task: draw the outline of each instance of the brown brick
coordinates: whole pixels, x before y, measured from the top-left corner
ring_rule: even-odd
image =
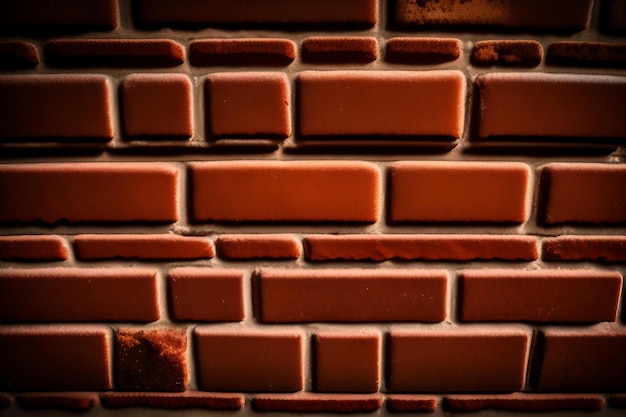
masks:
[[[371,270],[341,269],[319,270],[264,269],[259,273],[261,321],[269,323],[308,322],[353,322],[408,321],[438,322],[446,319],[447,273],[442,270]]]
[[[523,223],[528,218],[529,212],[527,200],[531,173],[529,167],[523,163],[509,162],[494,163],[486,162],[397,162],[392,165],[390,171],[390,221],[395,222],[478,222]]]
[[[124,321],[134,321],[147,322],[157,320],[159,315],[157,292],[156,270],[144,268],[59,268],[14,269],[0,269],[0,292],[2,300],[0,304],[0,322],[11,322]]]
[[[36,47],[31,43],[23,41],[4,41],[0,43],[0,69],[4,70],[9,69],[24,69],[34,67],[40,63],[39,54]]]
[[[555,42],[549,45],[546,58],[548,64],[562,66],[600,67],[613,68],[622,68],[626,67],[626,43],[587,42],[583,41],[562,41],[560,42]]]
[[[479,269],[481,270],[464,270],[460,272],[461,281],[460,316],[462,321],[519,321],[542,322],[586,322],[615,321],[618,307],[622,284],[622,276],[617,272],[593,270],[544,270],[532,271]]]
[[[486,40],[477,42],[473,46],[471,57],[471,61],[474,65],[481,66],[495,65],[502,66],[529,67],[533,67],[540,64],[543,56],[543,49],[539,42],[532,40]]]
[[[265,161],[226,161],[222,162],[190,163],[190,170],[192,181],[192,205],[194,219],[200,221],[235,222],[239,221],[326,222],[348,222],[375,223],[379,216],[380,173],[373,164],[362,162],[309,161],[305,162]]]
[[[0,327],[0,389],[13,391],[18,390],[50,391],[65,390],[105,390],[112,389],[110,377],[110,328],[103,326],[30,326],[26,327],[6,326]]]
[[[610,396],[609,395],[608,402],[609,406],[615,408],[626,408],[626,394],[615,394]]]
[[[544,198],[540,220],[548,224],[577,223],[602,224],[616,224],[626,222],[626,169],[626,165],[612,164],[578,163],[552,163],[545,166],[542,171],[541,185]]]
[[[484,410],[502,410],[516,412],[550,412],[572,410],[599,411],[604,407],[605,400],[602,396],[589,394],[545,394],[523,393],[512,393],[514,394],[492,395],[488,394],[482,395],[451,395],[446,397],[445,404],[450,411],[462,413],[479,411]]]
[[[304,71],[298,75],[299,110],[298,119],[300,133],[304,136],[345,136],[368,135],[429,136],[460,139],[463,129],[465,94],[465,79],[463,73],[456,71],[433,71],[421,72],[399,71]]]
[[[220,236],[217,241],[217,247],[219,256],[227,259],[253,259],[257,258],[276,259],[298,259],[301,255],[301,250],[298,241],[293,235],[283,234],[231,234]]]
[[[234,328],[218,328],[197,326],[195,332],[196,360],[198,383],[202,390],[217,391],[295,392],[303,389],[303,335],[299,332],[281,328],[277,331],[266,327],[262,330]]]
[[[0,259],[5,260],[9,260],[13,259],[18,260],[60,261],[68,259],[68,249],[61,237],[57,236],[35,235],[17,235],[13,236],[0,236]]]
[[[456,60],[461,56],[462,50],[462,43],[459,39],[447,38],[395,37],[387,41],[386,46],[385,59],[389,62],[409,64],[435,64],[448,62]]]
[[[304,238],[307,259],[313,261],[344,260],[365,260],[382,261],[394,259],[409,260],[452,260],[457,261],[480,260],[521,260],[532,261],[538,258],[537,240],[533,237],[527,236],[491,235],[455,235],[445,234],[419,235],[389,234],[387,235],[309,235]]]
[[[182,393],[152,392],[104,392],[99,394],[102,405],[106,408],[113,408],[144,407],[173,410],[186,409],[233,410],[238,410],[242,408],[245,402],[244,397],[240,394],[216,393],[212,393],[196,391],[187,391]]]
[[[604,0],[601,5],[604,10],[601,22],[601,28],[608,33],[615,35],[622,35],[626,34],[626,0]]]
[[[487,391],[498,392],[517,391],[524,388],[529,341],[530,337],[525,331],[514,328],[497,327],[471,328],[449,328],[421,328],[413,330],[392,330],[389,337],[389,352],[390,358],[387,388],[393,391],[447,392],[456,391]]]
[[[305,38],[302,42],[302,60],[306,62],[321,63],[368,63],[374,61],[378,58],[378,44],[376,38],[368,37],[356,37],[317,36]]]
[[[21,141],[25,139],[48,140],[56,139],[67,140],[110,140],[114,136],[111,109],[111,84],[105,76],[88,74],[80,75],[56,74],[54,75],[8,75],[0,76],[0,95],[3,99],[0,109],[0,140]]]
[[[617,235],[613,236],[577,236],[566,235],[553,238],[547,238],[543,240],[542,259],[552,261],[595,261],[618,262],[626,262],[626,237]]]
[[[273,38],[240,38],[238,39],[206,39],[191,41],[189,48],[189,55],[190,63],[195,66],[253,66],[257,65],[268,66],[288,66],[296,57],[296,46],[293,40]]]
[[[172,319],[186,321],[239,321],[244,319],[243,288],[243,280],[244,272],[239,270],[189,267],[182,267],[169,270],[168,285],[170,306]]]
[[[31,410],[45,410],[58,409],[79,412],[85,412],[90,410],[95,407],[98,402],[98,396],[96,393],[74,392],[59,393],[49,392],[47,393],[21,393],[16,395],[16,401],[21,408]]]
[[[479,127],[479,137],[491,137],[573,137],[607,139],[626,139],[626,121],[621,110],[626,106],[626,80],[622,77],[603,75],[528,73],[490,73],[479,76],[476,81],[478,87],[480,104]]]
[[[74,162],[68,163],[17,164],[0,166],[0,200],[12,202],[0,206],[0,222],[20,222],[41,221],[45,223],[53,223],[61,221],[78,222],[114,222],[135,221],[158,222],[174,222],[178,219],[177,196],[178,171],[175,166],[161,162],[147,163],[129,163],[107,162],[102,163]]]
[[[386,409],[392,412],[413,413],[432,413],[437,410],[440,400],[438,397],[428,395],[410,394],[393,394],[386,397]]]
[[[294,394],[259,394],[254,396],[253,401],[253,408],[258,411],[288,412],[295,413],[314,413],[318,412],[331,413],[372,413],[380,409],[383,403],[383,396],[380,394],[324,394],[304,392]]]

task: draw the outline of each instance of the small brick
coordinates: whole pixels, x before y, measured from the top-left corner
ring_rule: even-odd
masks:
[[[58,236],[34,235],[18,235],[14,236],[0,236],[0,259],[5,260],[51,261],[60,261],[68,259],[69,251],[62,238]]]
[[[162,259],[195,259],[212,258],[214,254],[213,245],[209,239],[200,237],[190,237],[173,235],[127,234],[110,235],[87,234],[74,236],[73,243],[77,257],[83,260],[120,259],[139,259],[143,260]]]
[[[307,259],[311,261],[350,260],[365,260],[382,261],[395,259],[408,260],[450,260],[457,261],[480,260],[519,260],[532,261],[538,258],[537,240],[533,237],[525,236],[489,235],[416,235],[390,234],[388,235],[309,235],[304,238]]]
[[[413,413],[432,413],[437,410],[440,400],[438,397],[426,395],[404,394],[393,394],[386,397],[386,404],[387,410],[392,412]]]
[[[46,223],[53,223],[61,221],[76,222],[124,222],[133,221],[156,222],[175,222],[178,218],[177,196],[178,172],[174,165],[159,162],[149,163],[127,163],[107,162],[101,163],[74,162],[68,163],[18,164],[0,166],[0,200],[12,202],[0,206],[0,222],[25,222],[40,221]]]
[[[225,161],[221,162],[199,162],[189,164],[192,183],[192,206],[194,219],[200,221],[233,222],[251,221],[292,222],[298,221],[311,222],[345,222],[376,223],[380,212],[380,174],[375,165],[364,162],[349,161],[345,162],[323,161],[290,162],[280,161]]]
[[[486,328],[454,328],[403,330],[391,330],[389,338],[389,352],[390,358],[387,388],[393,391],[410,392],[490,391],[497,392],[517,391],[524,388],[530,335],[524,331],[513,328]]]
[[[0,43],[0,69],[4,70],[11,69],[24,69],[34,67],[40,63],[39,54],[36,47],[31,43],[23,41],[5,41]]]
[[[474,65],[481,66],[495,65],[504,66],[529,67],[533,67],[540,64],[543,56],[543,49],[539,42],[532,40],[487,40],[476,42],[473,47],[471,57],[471,61]]]
[[[565,235],[553,238],[547,238],[543,240],[542,259],[550,261],[595,261],[618,262],[626,262],[626,237],[622,236],[571,236]]]
[[[460,57],[462,52],[462,43],[459,39],[449,38],[432,38],[410,37],[396,37],[388,40],[386,44],[386,50],[385,59],[389,62],[408,64],[436,64],[454,61]]]
[[[207,122],[211,135],[219,137],[266,137],[287,138],[291,133],[290,108],[290,91],[288,79],[285,74],[279,73],[257,72],[240,72],[238,73],[215,73],[208,76],[205,85],[205,99]]]
[[[303,335],[299,332],[286,329],[274,330],[267,328],[261,330],[234,328],[218,328],[197,326],[194,331],[195,339],[197,376],[198,384],[202,390],[214,391],[267,392],[294,392],[302,390],[304,386],[303,375]]]
[[[552,163],[545,166],[542,171],[541,184],[541,192],[544,199],[540,220],[550,225],[568,223],[581,224],[618,224],[626,222],[626,166],[617,164],[571,163]]]
[[[599,411],[604,407],[605,401],[603,397],[598,395],[584,394],[544,394],[522,393],[512,393],[514,394],[494,395],[450,395],[445,398],[445,405],[448,410],[455,412],[475,412],[485,410],[500,410],[516,412],[551,412],[571,410]]]
[[[622,35],[626,34],[626,0],[605,0],[601,3],[603,15],[601,21],[601,26],[602,30],[613,35]]]
[[[116,409],[120,408],[139,407],[147,407],[157,409],[179,410],[184,409],[231,410],[238,410],[242,408],[245,401],[243,396],[239,394],[217,393],[210,393],[195,391],[187,391],[182,393],[148,392],[104,392],[99,394],[103,407]]]
[[[626,108],[626,80],[622,77],[603,75],[529,73],[490,73],[481,75],[476,80],[480,103],[480,110],[478,132],[480,137],[534,137],[548,139],[558,137],[594,138],[601,139],[626,139],[626,120],[621,109]]]
[[[293,62],[296,57],[296,46],[294,42],[288,39],[268,38],[242,38],[238,39],[208,39],[191,41],[189,54],[190,63],[195,66],[253,66],[257,65],[266,66],[286,66]]]
[[[374,61],[378,58],[378,44],[376,38],[368,37],[334,37],[317,36],[305,38],[302,42],[302,59],[304,62],[323,63],[368,63]]]
[[[58,409],[79,412],[85,412],[90,410],[98,404],[98,395],[94,393],[77,392],[57,393],[21,393],[16,395],[16,401],[21,408],[31,410],[43,410]]]
[[[304,71],[298,75],[299,108],[298,119],[300,133],[304,136],[346,136],[367,135],[432,136],[450,139],[460,138],[463,132],[465,93],[465,77],[460,71],[433,71],[421,72],[399,71]]]
[[[3,99],[0,109],[0,141],[22,141],[26,139],[45,140],[59,139],[64,140],[91,140],[108,141],[114,137],[111,109],[111,84],[105,76],[88,74],[80,75],[56,74],[54,75],[10,75],[0,76],[0,95]]]
[[[217,241],[217,247],[219,256],[223,258],[236,260],[243,259],[298,259],[301,255],[301,250],[298,241],[294,236],[285,234],[231,234],[220,236]]]
[[[47,390],[55,391],[64,390],[107,390],[112,389],[110,377],[110,328],[103,326],[30,326],[26,327],[0,326],[0,389],[13,391],[28,390],[40,391]]]
[[[185,60],[185,51],[182,45],[170,39],[59,39],[46,42],[43,46],[43,51],[47,65],[54,67],[175,67],[181,65]]]
[[[550,44],[547,51],[547,63],[551,65],[566,66],[596,67],[615,68],[626,68],[626,43],[587,42],[581,41],[562,41]]]
[[[527,200],[531,173],[529,167],[523,163],[509,162],[492,163],[488,162],[396,162],[390,168],[390,221],[395,222],[480,222],[523,223],[530,216]]]
[[[293,394],[259,394],[254,396],[253,401],[253,408],[258,411],[267,412],[267,411],[280,412],[303,413],[372,413],[380,409],[383,403],[383,396],[380,394],[324,394],[304,392]]]
[[[615,321],[622,287],[622,276],[617,272],[590,270],[548,270],[531,271],[482,269],[460,271],[461,282],[460,315],[462,321],[519,321],[542,322],[586,322]]]
[[[344,322],[411,321],[438,322],[446,318],[447,272],[438,270],[367,270],[345,269],[316,270],[264,269],[259,273],[260,289],[260,304],[261,320],[267,323]]]
[[[189,321],[242,321],[244,317],[243,290],[243,271],[237,270],[206,268],[181,267],[170,270],[168,280],[169,298],[172,317],[176,320]]]

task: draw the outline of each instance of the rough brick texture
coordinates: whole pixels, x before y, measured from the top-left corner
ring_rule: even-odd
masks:
[[[16,400],[20,407],[29,410],[43,410],[56,409],[67,410],[77,412],[85,412],[95,407],[98,402],[98,395],[94,393],[83,393],[79,392],[75,393],[70,392],[68,393],[24,393],[16,395]]]
[[[579,410],[598,411],[602,409],[605,403],[604,398],[598,395],[584,394],[530,394],[514,393],[516,394],[492,395],[451,395],[446,397],[445,402],[448,409],[457,412],[474,412],[484,410],[503,410],[519,412],[544,412],[572,410]]]
[[[67,260],[69,252],[67,247],[62,238],[57,236],[35,235],[21,235],[19,236],[0,236],[0,259],[5,260],[17,259],[22,260],[57,261]]]
[[[241,394],[218,393],[211,393],[196,391],[187,391],[182,393],[154,392],[103,392],[99,394],[100,400],[104,407],[113,409],[137,407],[145,407],[157,409],[175,410],[190,409],[221,410],[238,410],[242,408],[244,404],[244,398]]]
[[[256,395],[253,400],[253,405],[256,410],[263,411],[301,413],[325,412],[332,413],[371,413],[381,408],[383,401],[382,395],[378,394],[329,394],[307,393],[299,393],[294,395],[276,394],[272,394]]]
[[[456,60],[461,56],[462,50],[462,43],[460,40],[451,38],[431,38],[403,37],[395,37],[387,40],[385,59],[390,62],[412,64],[431,64],[442,63]]]
[[[562,236],[545,239],[543,243],[542,256],[544,260],[553,261],[584,261],[589,260],[593,261],[622,262],[626,262],[626,237],[617,235],[615,236]]]
[[[346,62],[365,63],[375,61],[378,56],[378,46],[376,38],[356,37],[310,37],[303,40],[302,45],[302,58],[304,61],[322,63],[334,62],[339,63]]]
[[[197,66],[223,66],[227,65],[238,66],[254,65],[273,66],[282,66],[289,65],[296,57],[296,46],[293,41],[286,39],[268,39],[242,38],[240,39],[208,39],[191,41],[189,48],[189,58],[192,65]]]
[[[301,250],[298,241],[294,236],[282,234],[261,234],[251,235],[233,234],[231,235],[221,235],[217,242],[217,248],[221,256],[228,259],[239,260],[260,258],[265,259],[298,259],[301,255]]]

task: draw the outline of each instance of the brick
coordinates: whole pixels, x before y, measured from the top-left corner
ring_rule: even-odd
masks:
[[[542,259],[550,261],[592,261],[615,262],[626,262],[626,237],[622,236],[577,236],[565,235],[552,238],[547,238],[543,240]]]
[[[617,394],[609,396],[608,401],[609,406],[615,408],[626,408],[626,394]]]
[[[0,394],[0,409],[6,408],[6,407],[10,406],[13,400],[12,397],[7,394],[1,393]]]
[[[189,163],[192,185],[191,203],[194,219],[198,221],[235,222],[250,221],[291,222],[343,222],[374,223],[378,220],[380,211],[380,174],[375,165],[369,163],[353,161],[318,161],[294,162],[278,161],[227,161],[221,162]]]
[[[218,328],[197,326],[194,332],[195,337],[197,381],[202,390],[212,391],[269,392],[295,392],[303,389],[303,336],[300,332],[282,328],[275,330],[266,327],[262,330],[233,328]]]
[[[532,40],[487,40],[476,42],[473,47],[471,57],[471,61],[474,65],[481,66],[497,65],[500,66],[533,67],[539,65],[543,57],[543,49],[539,42]]]
[[[512,29],[514,30],[527,29],[542,31],[579,31],[586,28],[591,14],[593,0],[554,0],[547,3],[542,0],[501,0],[494,4],[493,0],[475,0],[470,2],[451,0],[396,0],[395,5],[395,12],[393,17],[396,24],[404,26],[453,27]]]
[[[623,392],[626,388],[626,358],[623,354],[626,350],[626,333],[623,329],[607,327],[583,329],[545,329],[542,335],[541,346],[538,352],[540,356],[539,366],[535,370],[536,376],[536,389],[540,391],[561,392]]]
[[[417,413],[431,413],[436,411],[440,401],[438,397],[426,395],[406,394],[392,394],[387,396],[386,401],[386,406],[388,411],[406,413],[410,412]]]
[[[56,261],[60,261],[68,259],[68,249],[61,237],[57,236],[33,235],[17,235],[13,236],[0,236],[0,259],[5,260],[21,260]]]
[[[190,63],[195,66],[253,66],[257,65],[268,66],[286,66],[293,62],[296,57],[296,46],[293,40],[273,38],[241,38],[237,39],[205,39],[192,41],[189,46],[189,55]]]
[[[159,136],[178,137],[187,139],[193,135],[192,93],[192,83],[187,76],[180,74],[131,74],[124,79],[121,89],[121,103],[124,134],[131,137]]]
[[[25,69],[37,66],[40,62],[39,58],[39,54],[35,46],[31,43],[23,41],[4,41],[0,43],[0,69],[4,70],[11,69]]]
[[[542,168],[541,191],[544,200],[539,219],[549,225],[566,223],[581,224],[617,224],[626,222],[626,189],[624,185],[626,181],[626,166],[615,164],[574,163],[551,163]]]
[[[622,276],[617,272],[593,270],[548,270],[526,271],[498,269],[481,269],[460,271],[461,282],[460,317],[462,321],[519,321],[542,322],[586,322],[615,321],[622,287]]]
[[[529,215],[528,200],[528,192],[531,174],[529,167],[523,163],[509,162],[492,163],[488,162],[428,162],[394,162],[390,169],[390,221],[395,222],[477,222],[522,223],[526,221]]]
[[[439,235],[407,235],[403,234],[371,235],[308,235],[304,239],[307,260],[314,261],[347,260],[365,260],[382,261],[395,259],[406,260],[450,260],[457,261],[480,260],[521,260],[530,261],[538,259],[538,250],[536,238],[527,236],[485,235],[451,235],[447,234]]]
[[[438,322],[446,319],[447,273],[442,270],[373,270],[339,269],[317,270],[264,269],[259,272],[260,296],[260,316],[262,321],[268,323],[343,322],[413,321],[430,322]]]
[[[157,260],[176,259],[202,259],[211,258],[215,255],[212,243],[208,238],[171,235],[133,234],[118,234],[114,235],[85,234],[74,236],[73,243],[77,257],[82,260],[123,259]]]
[[[302,42],[302,59],[304,62],[323,63],[368,63],[374,61],[378,58],[378,44],[376,38],[370,37],[357,37],[316,36],[305,38]]]
[[[230,234],[220,236],[217,241],[217,248],[220,257],[227,259],[237,260],[250,259],[298,259],[301,255],[301,249],[298,241],[294,236],[286,234]]]
[[[168,283],[169,299],[172,318],[176,320],[189,321],[239,321],[244,319],[243,284],[244,272],[239,270],[190,267],[182,267],[170,270],[168,276]]]
[[[98,402],[98,395],[94,393],[76,392],[69,392],[65,393],[21,393],[16,395],[16,401],[21,408],[31,410],[45,410],[58,409],[79,412],[85,412],[90,410],[95,407]]]
[[[605,32],[607,32],[613,35],[622,35],[626,34],[626,0],[604,0],[601,5],[602,9],[601,24],[601,29]]]
[[[47,65],[55,67],[176,67],[185,62],[185,51],[182,45],[170,39],[57,39],[46,42],[43,46],[43,51]]]
[[[56,74],[54,75],[0,75],[0,94],[3,98],[0,114],[0,141],[22,141],[26,139],[45,140],[91,140],[108,141],[114,137],[111,109],[111,84],[105,76],[86,74],[80,75]]]
[[[180,329],[161,329],[149,330],[124,328],[118,330],[115,335],[115,368],[114,372],[116,389],[124,390],[180,392],[185,391],[189,378],[186,361],[187,339],[185,331]]]
[[[492,395],[450,395],[445,398],[445,405],[448,410],[455,412],[473,412],[485,410],[501,410],[515,412],[551,412],[571,410],[600,411],[604,406],[605,401],[603,396],[587,394],[545,394],[523,393],[512,393],[514,394]]]
[[[559,137],[567,137],[603,139],[626,139],[626,121],[621,110],[626,106],[626,80],[622,77],[603,75],[529,73],[490,73],[481,75],[476,80],[480,106],[478,133],[480,137],[528,137],[549,139]]]
[[[306,137],[327,136],[383,135],[406,136],[432,136],[450,139],[460,138],[463,132],[465,93],[465,77],[460,71],[427,71],[421,72],[399,71],[305,71],[300,73],[297,80],[299,99],[298,118],[300,134]]]
[[[386,46],[385,59],[389,62],[408,64],[436,64],[454,61],[460,57],[463,49],[460,39],[448,38],[396,37],[387,41]]]
[[[207,77],[205,85],[205,99],[207,123],[210,134],[217,137],[264,137],[287,138],[291,133],[290,108],[290,91],[288,79],[285,74],[264,72],[241,72],[237,73],[213,73]]]
[[[382,408],[383,396],[379,394],[322,394],[305,392],[301,392],[296,394],[259,394],[254,396],[253,401],[253,408],[258,411],[264,411],[302,413],[326,412],[337,413],[372,413]]]
[[[12,269],[7,268],[0,270],[0,322],[42,322],[129,321],[151,322],[159,318],[157,292],[156,271],[148,268],[121,268],[58,268]]]
[[[44,223],[66,222],[127,222],[132,221],[155,222],[174,222],[178,219],[177,196],[178,171],[174,165],[163,163],[73,162],[69,163],[17,164],[0,166],[0,200],[11,201],[11,205],[0,205],[0,222],[25,222],[40,221]]]
[[[339,332],[326,331],[314,335],[315,379],[316,390],[323,392],[369,393],[378,392],[380,384],[379,377],[381,365],[380,360],[380,334],[373,332],[351,332],[347,331]]]
[[[617,68],[626,68],[626,43],[589,42],[581,41],[562,41],[550,44],[547,51],[546,61],[549,65],[568,66],[594,67]]]
[[[513,328],[497,327],[485,327],[483,328],[422,328],[414,330],[391,330],[389,338],[389,367],[387,388],[393,391],[406,392],[421,392],[488,391],[497,392],[518,391],[524,387],[530,335],[524,331]]]
[[[105,390],[112,389],[109,358],[110,352],[110,329],[104,326],[49,326],[40,325],[26,327],[16,326],[0,326],[0,389],[14,391],[29,390],[40,391],[49,390],[53,391],[72,390]]]
[[[242,408],[244,404],[244,397],[239,394],[217,393],[211,393],[196,391],[187,391],[182,393],[152,392],[104,392],[99,394],[103,407],[116,409],[120,408],[139,407],[174,410],[185,409],[230,410],[238,410]]]

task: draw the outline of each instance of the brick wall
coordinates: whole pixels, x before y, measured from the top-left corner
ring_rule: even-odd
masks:
[[[0,414],[35,415],[34,409],[84,410],[95,416],[140,413],[141,408],[231,410],[238,415],[270,411],[395,414],[425,412],[435,415],[494,409],[502,413],[574,410],[619,415],[626,411],[626,306],[623,287],[626,255],[626,0],[296,0],[183,0],[1,0],[0,13]]]

